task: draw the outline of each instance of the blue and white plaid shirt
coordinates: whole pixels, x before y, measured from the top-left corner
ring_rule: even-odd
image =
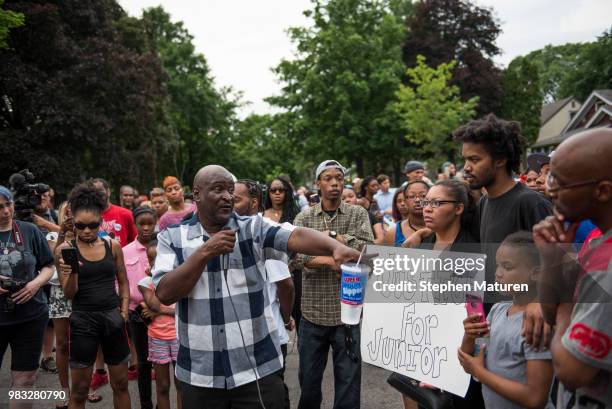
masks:
[[[251,217],[241,217],[234,213],[226,225],[237,233],[236,244],[230,258],[227,281],[243,333],[248,357],[246,356],[240,332],[227,290],[220,257],[211,260],[204,269],[200,278],[189,295],[177,302],[176,318],[179,347],[175,376],[181,381],[199,387],[230,389],[255,381],[256,377],[252,370],[251,362],[260,378],[280,370],[284,364],[272,308],[265,286],[265,259],[286,259],[288,241],[293,229],[290,225],[279,225],[259,215]],[[166,229],[158,235],[157,255],[152,274],[156,287],[166,274],[180,265],[210,238],[200,223],[196,214],[190,219]]]

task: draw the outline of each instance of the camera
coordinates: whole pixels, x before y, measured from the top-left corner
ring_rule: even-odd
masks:
[[[41,195],[49,191],[51,187],[43,183],[34,183],[35,177],[27,168],[10,176],[9,181],[9,185],[14,195],[14,206],[16,218],[23,221],[32,222],[32,214],[37,207],[41,205]]]
[[[3,311],[6,313],[14,313],[16,305],[10,296],[15,293],[19,291],[25,287],[28,281],[10,278],[5,279],[0,279],[0,288],[1,288],[9,292],[4,298],[3,307]]]

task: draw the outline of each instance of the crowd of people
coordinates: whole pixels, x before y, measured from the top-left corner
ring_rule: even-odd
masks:
[[[21,389],[35,385],[37,369],[58,374],[59,384],[71,392],[56,408],[81,408],[101,400],[96,390],[110,382],[115,408],[171,408],[170,389],[175,385],[178,408],[290,408],[289,391],[284,376],[290,332],[297,331],[300,391],[298,409],[321,408],[323,376],[331,347],[334,383],[334,409],[361,407],[360,325],[344,325],[340,318],[340,264],[358,259],[365,244],[453,251],[465,244],[477,245],[487,255],[486,282],[529,284],[529,292],[501,294],[499,302],[484,305],[484,314],[465,314],[463,340],[458,340],[457,360],[472,377],[467,397],[451,397],[454,408],[612,408],[612,328],[606,318],[612,316],[612,173],[604,164],[612,155],[612,129],[602,128],[573,135],[550,154],[529,154],[525,171],[521,172],[524,145],[519,124],[489,115],[459,127],[453,134],[464,162],[461,167],[447,161],[433,176],[422,162],[409,159],[403,168],[406,179],[395,188],[385,174],[349,179],[346,168],[336,160],[324,160],[314,170],[314,187],[297,187],[283,174],[264,184],[248,179],[236,179],[228,169],[214,165],[202,167],[194,178],[189,199],[179,178],[167,176],[145,196],[126,184],[118,190],[119,205],[112,204],[112,187],[101,177],[77,185],[55,211],[51,190],[44,192],[28,223],[14,217],[14,192],[0,185],[0,360],[10,345],[12,386]],[[404,408],[417,408],[416,396],[402,389]],[[137,380],[139,402],[130,402],[128,381]],[[485,348],[477,343],[483,336],[490,340]],[[421,385],[435,396],[444,394]]]

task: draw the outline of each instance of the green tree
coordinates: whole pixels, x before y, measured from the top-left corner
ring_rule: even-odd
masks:
[[[0,7],[0,50],[8,48],[7,39],[9,35],[9,30],[15,28],[22,26],[24,23],[24,15],[21,13],[16,13],[8,10],[4,10]],[[0,5],[1,7],[5,0],[0,0]]]
[[[313,0],[313,8],[304,13],[312,22],[311,26],[290,28],[289,35],[296,48],[295,59],[282,61],[274,70],[284,85],[280,95],[268,98],[268,102],[285,110],[291,118],[290,129],[285,133],[300,154],[308,158],[311,166],[324,159],[332,157],[348,164],[355,163],[358,174],[375,171],[391,161],[398,171],[407,144],[402,139],[396,118],[389,117],[395,113],[388,108],[400,83],[404,67],[401,58],[401,42],[405,34],[404,21],[409,8],[409,2],[398,0],[384,0],[375,2],[364,0],[335,0],[325,1]]]
[[[495,19],[491,9],[480,7],[468,0],[424,0],[414,4],[414,12],[406,21],[408,28],[402,47],[403,59],[407,67],[414,67],[417,63],[417,55],[423,55],[432,66],[453,61],[458,61],[453,68],[452,84],[459,86],[462,100],[467,100],[475,96],[479,96],[478,115],[499,112],[502,95],[501,80],[501,72],[494,64],[492,58],[501,53],[495,42],[501,31],[499,21]]]
[[[39,180],[49,183],[60,192],[68,190],[78,181],[91,176],[106,177],[114,186],[125,183],[148,187],[156,181],[157,159],[168,148],[164,133],[163,118],[158,109],[164,99],[163,74],[159,60],[154,54],[137,52],[123,44],[118,28],[126,14],[114,0],[63,0],[50,2],[9,2],[6,7],[25,16],[27,24],[10,32],[11,49],[0,51],[0,138],[8,143],[0,144],[0,179],[6,180],[11,173],[27,167],[36,174]]]
[[[194,50],[193,37],[184,26],[182,22],[172,22],[168,13],[160,6],[143,10],[142,25],[147,38],[146,43],[160,58],[167,76],[166,86],[170,98],[167,109],[172,131],[169,137],[176,138],[178,150],[174,159],[174,172],[185,182],[190,183],[200,167],[205,164],[216,163],[233,168],[231,144],[236,120],[235,110],[238,105],[238,96],[234,95],[231,89],[216,89],[205,57]]]
[[[543,48],[527,54],[524,58],[534,64],[538,70],[539,78],[539,88],[545,102],[550,103],[571,95],[562,96],[561,87],[571,73],[575,71],[581,56],[581,51],[587,44],[569,43],[557,46],[548,45]]]
[[[560,94],[562,98],[570,96],[574,96],[584,102],[591,92],[598,89],[612,89],[612,27],[600,36],[596,42],[586,44],[581,50],[575,69],[570,72],[563,80],[560,87]]]
[[[521,124],[523,135],[529,145],[533,144],[536,140],[540,127],[540,113],[543,100],[543,96],[540,87],[540,81],[538,67],[536,63],[526,57],[517,57],[510,63],[503,76],[504,95],[502,109],[502,115],[504,118],[519,121]]]
[[[440,64],[437,68],[431,68],[425,64],[425,57],[417,56],[416,67],[407,69],[408,85],[400,85],[397,95],[398,99],[395,108],[401,117],[405,132],[405,138],[409,141],[418,145],[423,159],[433,158],[432,163],[437,167],[446,160],[456,160],[457,145],[451,138],[452,130],[475,116],[478,98],[474,97],[465,102],[461,101],[459,87],[455,85],[450,85],[452,78],[452,71],[456,63],[454,62]]]
[[[232,142],[232,150],[235,154],[232,170],[237,177],[244,177],[268,182],[282,174],[289,175],[293,181],[305,180],[309,181],[309,167],[305,159],[291,142],[287,135],[290,130],[291,123],[290,114],[284,113],[279,113],[272,115],[251,115],[238,123],[236,129],[236,135]]]

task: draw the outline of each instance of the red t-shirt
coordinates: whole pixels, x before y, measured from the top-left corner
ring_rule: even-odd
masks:
[[[102,213],[103,222],[101,226],[101,230],[107,233],[112,238],[118,241],[122,247],[123,247],[132,242],[136,238],[137,234],[132,214],[132,212],[122,207],[111,204],[109,208]]]

